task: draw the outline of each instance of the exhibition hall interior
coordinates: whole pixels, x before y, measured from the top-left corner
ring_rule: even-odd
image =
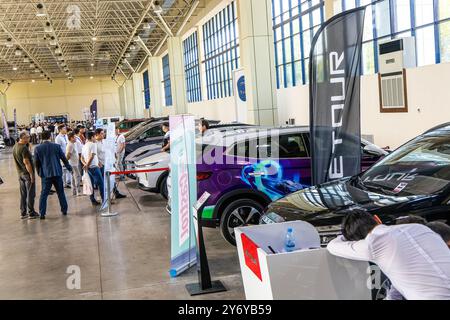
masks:
[[[450,300],[450,0],[5,0],[0,2],[0,300],[191,300],[213,301],[243,300]],[[270,304],[252,308],[232,309],[230,314],[270,315]],[[178,314],[203,314],[187,307]]]

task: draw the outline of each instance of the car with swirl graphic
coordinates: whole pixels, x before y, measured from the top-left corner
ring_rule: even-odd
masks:
[[[206,227],[219,228],[224,238],[231,244],[235,245],[234,228],[247,225],[258,224],[264,210],[268,204],[285,196],[311,186],[311,163],[309,145],[309,127],[286,127],[274,128],[254,127],[222,132],[203,138],[197,148],[202,150],[202,155],[197,158],[197,191],[200,198],[205,191],[211,194],[202,213],[202,225]],[[362,169],[363,171],[389,153],[367,141],[362,140],[361,148],[362,156]],[[155,166],[159,165],[155,159]]]

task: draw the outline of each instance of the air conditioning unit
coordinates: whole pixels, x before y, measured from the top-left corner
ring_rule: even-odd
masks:
[[[380,102],[380,112],[408,112],[407,90],[406,73],[406,69],[416,67],[416,55],[415,40],[412,36],[384,42],[379,44],[379,80]]]

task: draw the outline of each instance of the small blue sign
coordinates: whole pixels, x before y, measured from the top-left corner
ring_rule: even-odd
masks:
[[[246,93],[245,80],[245,76],[241,76],[238,80],[237,82],[237,86],[239,97],[243,102],[246,102]]]

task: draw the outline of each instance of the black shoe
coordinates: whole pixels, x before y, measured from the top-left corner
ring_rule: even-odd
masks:
[[[100,205],[100,202],[96,201],[91,201],[91,203],[93,206],[97,206]]]
[[[44,220],[47,218],[43,215],[41,215],[40,218],[40,220]]]
[[[36,219],[39,217],[39,214],[35,213],[33,213],[29,215],[29,219],[31,220]]]
[[[120,199],[127,198],[127,196],[120,193],[116,193],[115,196],[116,199]]]
[[[21,215],[21,219],[24,220],[28,218],[30,216],[27,214],[23,215]]]
[[[67,216],[67,212],[62,212],[62,214],[63,216]]]

